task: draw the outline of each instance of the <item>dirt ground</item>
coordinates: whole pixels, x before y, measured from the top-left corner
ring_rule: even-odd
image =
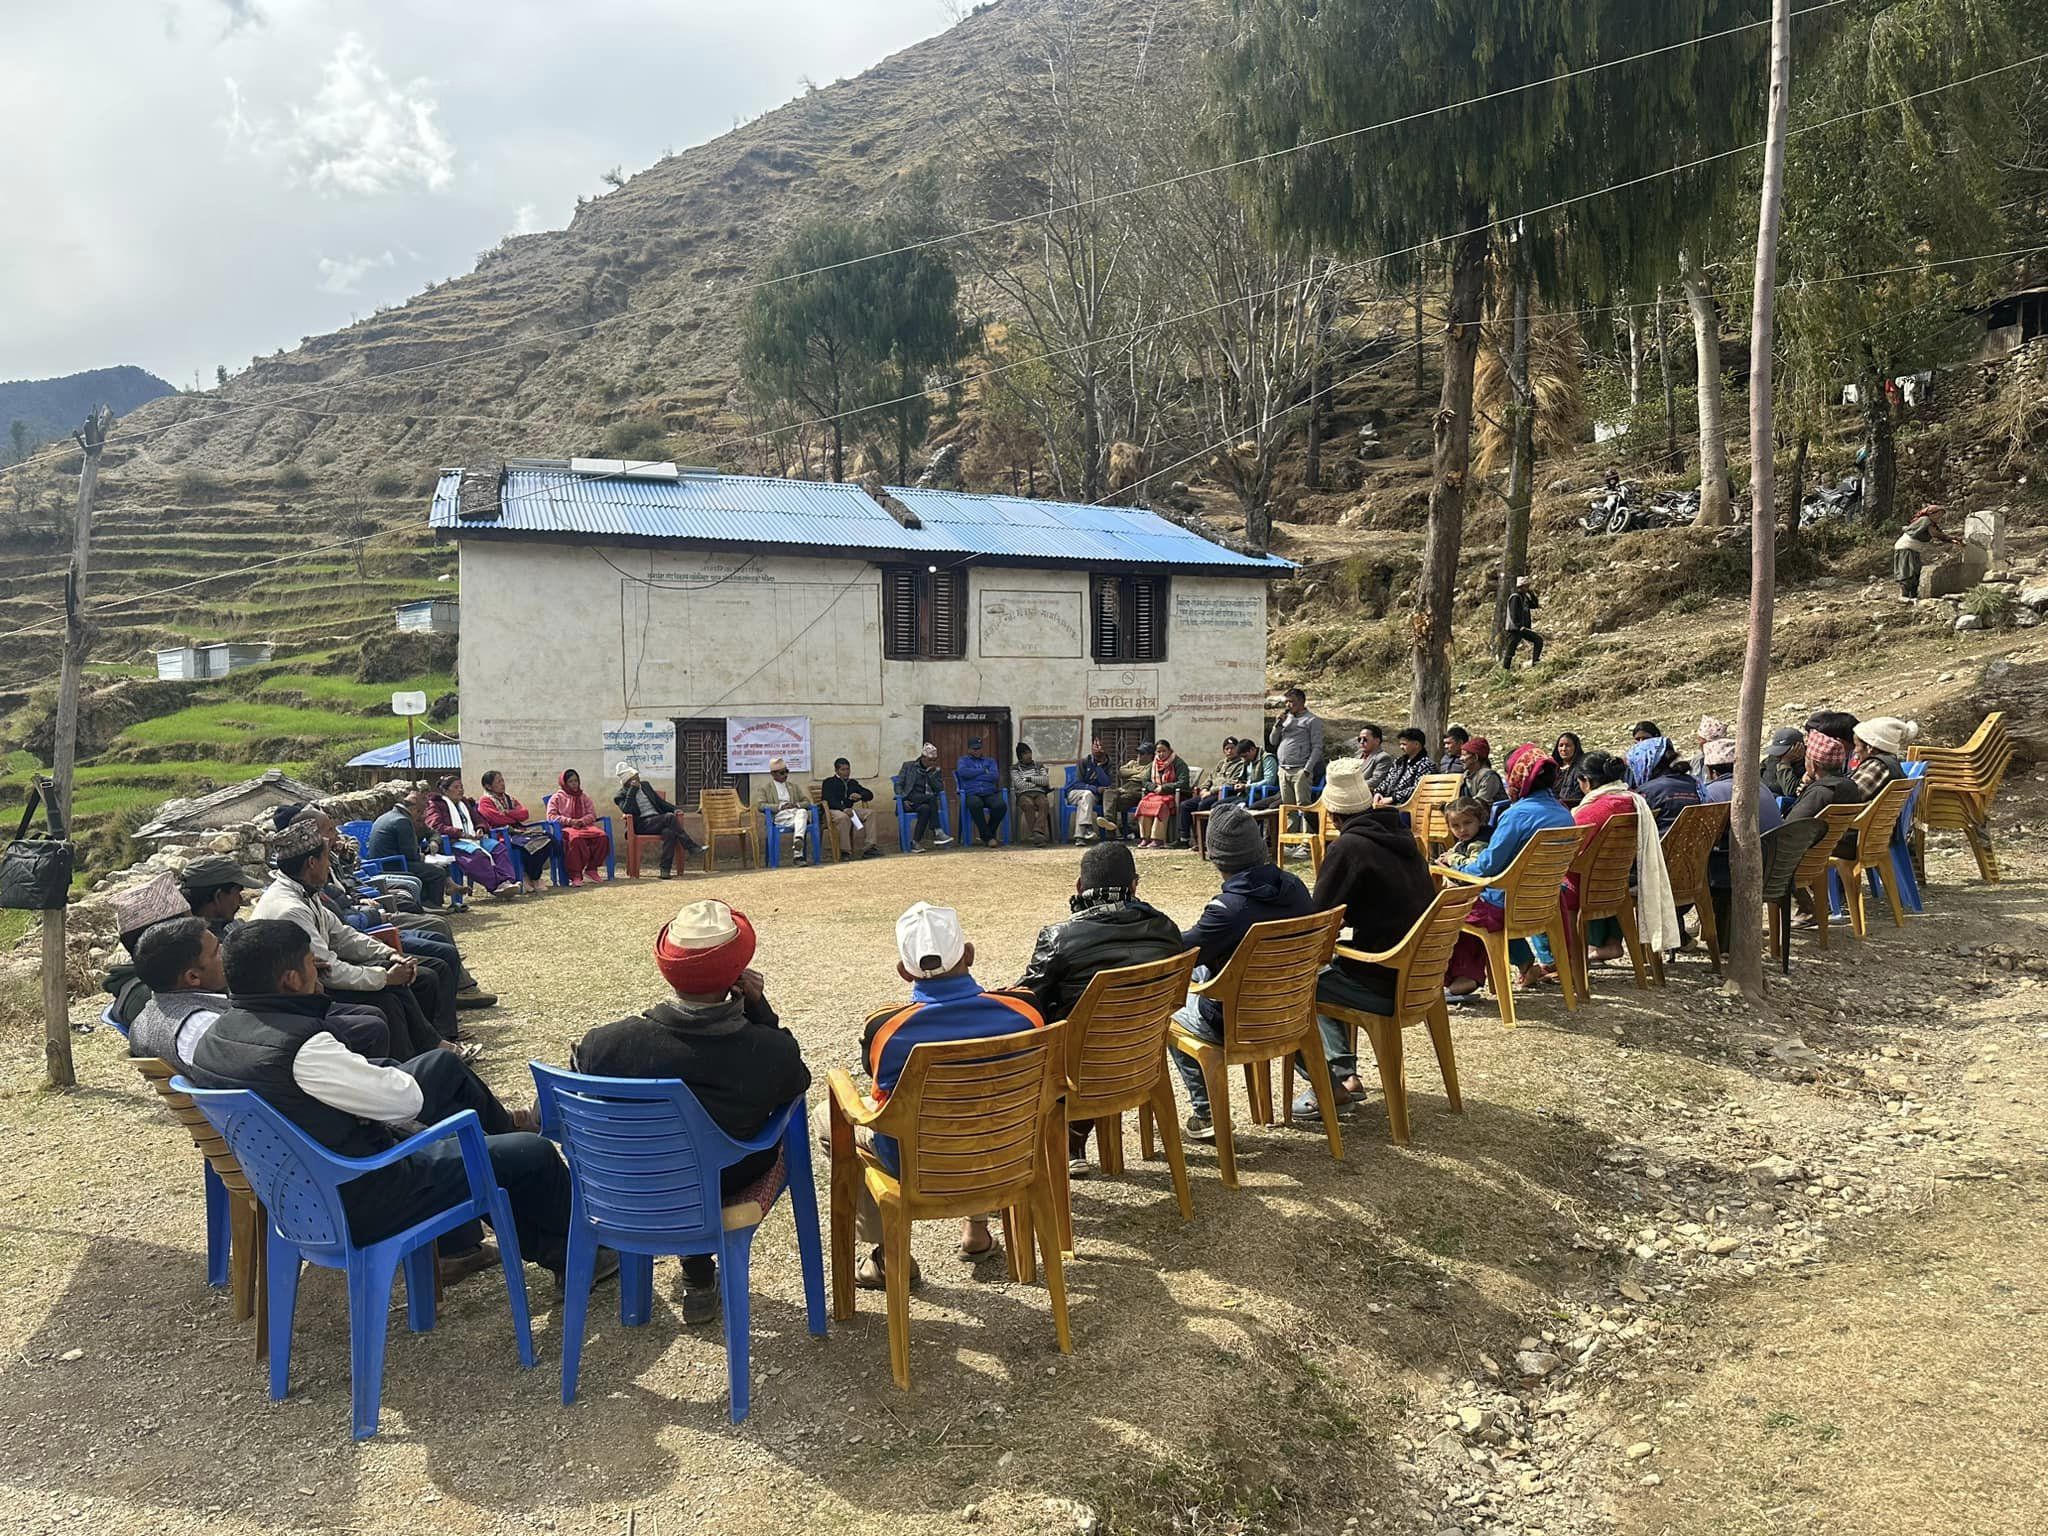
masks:
[[[42,1093],[31,1041],[0,1041],[0,1119],[9,1129],[0,1203],[0,1533],[48,1531],[951,1531],[969,1523],[1004,1532],[1868,1532],[2013,1529],[2043,1506],[2039,1168],[2048,1038],[2038,1007],[2048,955],[2040,877],[2043,786],[2026,783],[2004,813],[2008,883],[1984,887],[1955,849],[1936,844],[1927,916],[1819,951],[1802,935],[1791,979],[1762,1019],[1724,993],[1695,952],[1659,993],[1599,975],[1593,1005],[1570,1014],[1554,992],[1525,1001],[1520,1030],[1475,1007],[1455,1022],[1467,1114],[1449,1115],[1426,1051],[1410,1053],[1415,1143],[1392,1148],[1377,1098],[1346,1117],[1343,1161],[1309,1130],[1244,1131],[1239,1191],[1220,1186],[1212,1148],[1191,1148],[1196,1219],[1180,1222],[1164,1167],[1130,1156],[1127,1176],[1075,1186],[1080,1258],[1069,1267],[1076,1352],[1057,1354],[1044,1290],[970,1272],[939,1225],[920,1232],[909,1393],[890,1384],[879,1297],[821,1342],[806,1334],[787,1202],[756,1244],[753,1417],[727,1424],[720,1331],[684,1331],[664,1265],[651,1326],[624,1331],[599,1299],[575,1407],[562,1408],[552,1285],[530,1269],[539,1368],[517,1367],[501,1293],[485,1276],[450,1292],[434,1333],[409,1336],[394,1311],[380,1437],[349,1442],[346,1327],[339,1276],[310,1271],[302,1290],[291,1396],[269,1403],[248,1330],[204,1284],[198,1160],[103,1029],[78,1038],[79,1089]],[[850,1064],[863,1011],[897,997],[889,923],[914,898],[956,903],[968,915],[984,981],[1014,980],[1038,925],[1064,911],[1072,854],[1010,849],[561,893],[465,918],[459,937],[502,1006],[476,1021],[488,1080],[512,1103],[529,1098],[528,1058],[561,1062],[580,1032],[658,997],[650,937],[682,899],[718,893],[755,919],[771,993],[815,1070]],[[1191,921],[1215,877],[1186,855],[1145,856],[1144,895]]]

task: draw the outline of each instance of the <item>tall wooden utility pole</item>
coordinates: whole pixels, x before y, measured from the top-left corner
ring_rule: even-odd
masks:
[[[1790,66],[1790,0],[1774,0],[1768,125],[1754,284],[1750,393],[1752,470],[1752,608],[1738,708],[1736,776],[1731,816],[1731,969],[1740,988],[1749,999],[1761,1002],[1764,992],[1762,953],[1762,859],[1758,809],[1762,792],[1760,758],[1774,613],[1776,535],[1773,374],[1774,306],[1785,171]]]
[[[101,454],[113,415],[104,404],[89,417],[75,437],[83,452],[72,557],[65,588],[65,634],[55,726],[52,785],[45,800],[52,838],[68,839],[82,673],[89,641],[84,595],[89,565],[92,508]],[[46,1032],[46,1078],[51,1087],[70,1087],[76,1082],[71,1050],[66,979],[66,910],[62,906],[42,912],[42,985]]]

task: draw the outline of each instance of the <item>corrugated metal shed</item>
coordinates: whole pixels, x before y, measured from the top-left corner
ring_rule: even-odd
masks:
[[[1149,511],[891,487],[888,494],[911,511],[922,526],[907,527],[857,485],[689,473],[672,478],[579,474],[564,463],[514,461],[506,468],[498,516],[466,520],[458,517],[463,471],[444,470],[431,509],[430,526],[460,536],[659,540],[715,547],[784,546],[796,552],[865,558],[875,556],[979,557],[995,563],[1137,566],[1265,577],[1288,574],[1295,567],[1278,557],[1253,558],[1220,546]]]

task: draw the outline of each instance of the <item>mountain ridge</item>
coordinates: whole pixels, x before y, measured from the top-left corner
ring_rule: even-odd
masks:
[[[155,399],[176,394],[176,386],[138,366],[124,364],[82,371],[58,377],[0,381],[0,431],[9,430],[17,420],[25,424],[35,442],[47,442],[68,436],[99,404],[107,404],[120,418]]]

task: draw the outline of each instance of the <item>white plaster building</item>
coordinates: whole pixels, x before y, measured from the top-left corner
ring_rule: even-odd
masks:
[[[972,735],[1007,764],[1017,740],[1030,740],[1041,762],[1070,763],[1097,731],[1123,756],[1140,740],[1165,735],[1191,764],[1209,765],[1223,737],[1259,731],[1265,697],[1266,582],[1293,569],[1287,561],[1241,555],[1146,511],[901,489],[877,497],[854,485],[723,476],[665,465],[513,460],[502,471],[444,471],[430,515],[436,533],[459,541],[463,618],[459,642],[464,760],[473,777],[497,767],[531,805],[563,768],[576,768],[599,800],[611,794],[610,764],[630,756],[662,791],[686,806],[710,783],[753,789],[749,766],[780,749],[800,781],[823,777],[839,755],[886,802],[889,775],[931,739],[949,768]]]

